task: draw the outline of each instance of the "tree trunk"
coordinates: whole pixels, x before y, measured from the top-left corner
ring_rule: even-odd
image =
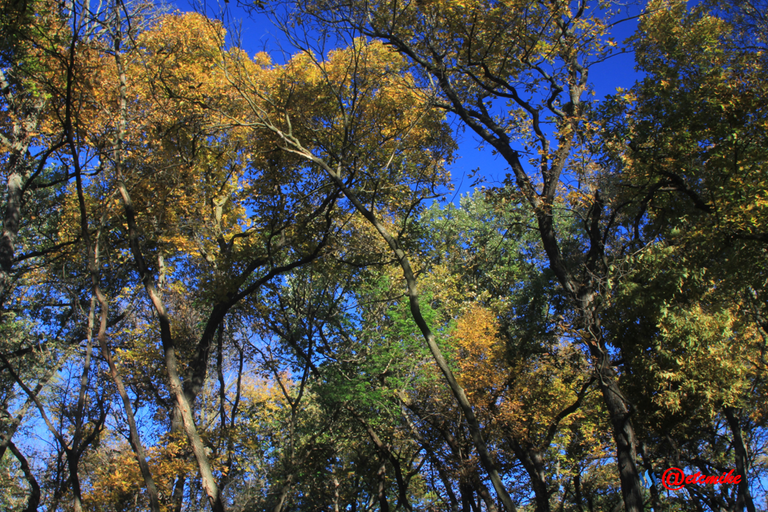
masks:
[[[561,257],[550,209],[539,205],[536,212],[542,242],[550,262],[550,267],[571,299],[580,317],[579,329],[584,343],[588,348],[595,362],[595,372],[612,425],[612,432],[617,451],[617,459],[623,499],[626,512],[643,512],[642,488],[636,463],[636,442],[629,407],[618,385],[618,377],[610,364],[610,357],[605,342],[599,317],[599,308],[597,286],[592,275],[597,273],[604,257],[604,248],[599,223],[602,213],[602,200],[596,191],[593,208],[589,212],[587,233],[590,239],[590,248],[585,259],[583,282],[579,282],[571,273]],[[521,167],[518,159],[517,165]]]
[[[536,504],[536,512],[550,512],[549,494],[546,482],[546,476],[543,457],[540,451],[530,446],[522,447],[514,438],[511,442],[514,452],[528,474],[534,491]]]
[[[662,508],[661,501],[658,489],[655,483],[655,478],[652,478],[650,482],[650,489],[652,506],[654,512],[662,512]],[[650,474],[653,475],[653,468],[649,459],[645,443],[640,443],[640,451],[643,461],[643,465]]]
[[[0,236],[0,307],[3,304],[7,282],[13,266],[15,239],[19,228],[21,213],[22,177],[18,172],[11,172],[7,180],[6,205],[6,210],[4,216],[2,233]],[[10,159],[11,167],[16,167],[15,162],[20,159],[19,155],[13,154]]]
[[[737,410],[731,407],[725,407],[724,410],[726,418],[733,435],[733,443],[735,454],[736,473],[741,477],[737,490],[737,509],[740,511],[746,507],[748,512],[755,512],[755,506],[749,488],[749,484],[747,479],[748,471],[748,457],[737,415]]]
[[[27,505],[23,512],[37,512],[41,496],[39,485],[32,472],[26,459],[16,446],[11,441],[9,448],[19,462],[26,479],[30,486],[30,495],[27,502]]]
[[[377,497],[379,504],[381,512],[389,512],[389,506],[386,494],[386,462],[382,461],[379,469],[377,474],[378,478]]]
[[[581,470],[579,467],[579,471],[574,478],[574,486],[575,498],[576,510],[579,512],[583,512],[584,509],[583,504],[583,500],[581,488]]]
[[[139,240],[140,236],[133,203],[122,175],[123,140],[127,121],[125,115],[121,115],[118,129],[115,168],[117,187],[123,202],[126,221],[128,227],[129,243],[132,255],[145,289],[155,310],[160,326],[161,339],[171,392],[175,399],[175,406],[181,415],[183,426],[198,464],[203,488],[208,498],[210,506],[214,512],[224,512],[224,508],[216,481],[213,475],[207,455],[194,421],[191,404],[186,398],[178,371],[174,340],[170,328],[170,320],[156,287],[154,278],[145,261]],[[125,106],[127,77],[117,50],[115,55],[120,81],[121,111]]]
[[[630,420],[631,414],[620,391],[615,373],[605,362],[597,368],[603,398],[611,420],[613,435],[617,450],[617,459],[623,498],[626,512],[643,512],[642,490],[636,463],[636,443],[633,426]]]
[[[186,482],[186,474],[182,474],[178,476],[174,486],[171,499],[173,512],[181,512],[183,504],[184,489]]]

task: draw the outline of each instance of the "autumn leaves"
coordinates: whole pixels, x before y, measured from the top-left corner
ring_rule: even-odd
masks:
[[[764,219],[760,175],[764,155],[760,95],[745,92],[765,86],[748,50],[733,50],[726,16],[689,15],[681,5],[658,5],[644,18],[635,48],[649,79],[598,107],[588,97],[588,67],[613,52],[603,8],[563,3],[475,1],[400,3],[298,2],[293,27],[332,26],[343,43],[331,51],[313,51],[308,45],[283,64],[227,46],[223,25],[197,14],[156,14],[139,5],[47,8],[44,30],[3,31],[2,152],[6,183],[2,246],[2,444],[7,464],[24,474],[29,508],[122,509],[180,510],[198,503],[219,510],[418,509],[642,509],[663,499],[639,477],[673,464],[732,465],[747,476],[764,420],[761,342],[764,331]],[[461,205],[427,205],[445,191],[456,147],[446,115],[484,141],[510,173],[502,184],[461,199]],[[33,410],[53,442],[41,468],[28,464],[30,447],[13,444]],[[749,488],[734,491],[696,487],[698,503],[750,504]],[[702,58],[683,60],[694,48],[701,48]]]

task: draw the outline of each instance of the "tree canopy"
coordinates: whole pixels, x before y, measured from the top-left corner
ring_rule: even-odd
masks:
[[[412,2],[268,1],[246,5],[252,16],[270,16],[294,48],[293,55],[250,54],[234,44],[224,22],[199,13],[183,13],[140,2],[60,3],[43,0],[0,0],[0,163],[2,170],[0,263],[0,508],[21,511],[372,511],[757,511],[767,507],[768,407],[766,382],[768,214],[765,179],[768,107],[765,6],[757,2],[701,3],[655,0],[627,11],[621,3],[441,0]],[[492,171],[481,167],[470,190],[453,196],[452,171],[470,133],[507,173],[503,181],[484,181]],[[595,68],[626,52],[634,54],[638,79],[602,99],[594,93]],[[713,477],[704,482],[670,486],[670,470]],[[627,41],[617,40],[616,27],[635,19],[638,27]]]

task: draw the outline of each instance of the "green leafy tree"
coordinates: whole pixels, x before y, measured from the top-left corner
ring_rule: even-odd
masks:
[[[683,3],[659,2],[641,23],[634,41],[638,66],[648,76],[606,105],[606,146],[616,172],[612,177],[617,195],[624,201],[629,236],[624,242],[634,249],[649,244],[639,255],[626,261],[630,277],[617,294],[610,328],[624,354],[634,380],[627,383],[640,407],[659,418],[655,429],[651,423],[644,426],[660,453],[672,448],[678,460],[714,474],[727,464],[724,449],[716,440],[718,432],[729,432],[733,445],[732,459],[743,481],[734,495],[701,492],[696,498],[714,509],[722,504],[739,509],[755,510],[749,487],[747,452],[762,453],[765,448],[754,435],[755,445],[747,447],[741,430],[758,430],[763,413],[745,414],[745,410],[762,411],[763,364],[759,355],[764,335],[762,298],[765,292],[763,170],[765,159],[764,93],[765,81],[764,40],[761,34],[747,35],[746,27],[761,21],[748,6],[724,6],[716,10],[704,4],[688,10]]]

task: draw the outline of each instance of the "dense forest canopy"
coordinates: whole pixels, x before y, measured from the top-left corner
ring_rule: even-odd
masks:
[[[199,13],[182,13],[139,1],[0,0],[0,164],[2,168],[0,256],[0,509],[23,511],[498,511],[754,511],[768,509],[768,398],[766,362],[768,327],[768,22],[764,0],[697,3],[653,0],[644,6],[582,0],[422,0],[418,1],[276,0],[243,5],[253,16],[269,16],[295,49],[293,56],[251,55],[232,43],[225,23]],[[507,177],[450,200],[460,136],[476,139]],[[602,99],[595,94],[590,70],[625,52],[634,55],[638,80]],[[630,16],[638,28],[626,42],[614,32]]]

